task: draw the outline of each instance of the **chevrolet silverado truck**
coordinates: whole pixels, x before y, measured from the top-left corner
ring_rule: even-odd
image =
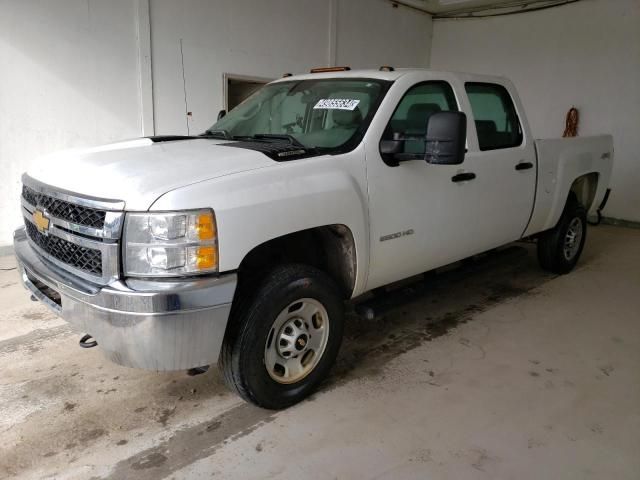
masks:
[[[228,385],[248,401],[269,409],[283,408],[302,400],[327,376],[340,348],[346,301],[384,286],[521,239],[535,239],[541,267],[561,275],[575,267],[585,243],[588,213],[594,213],[605,197],[613,163],[612,136],[534,140],[515,87],[505,78],[414,69],[350,70],[344,66],[283,78],[266,85],[200,135],[151,137],[46,156],[24,175],[21,202],[24,224],[13,236],[21,279],[32,295],[86,335],[80,345],[99,345],[110,360],[125,366],[161,371],[184,370],[218,364]]]

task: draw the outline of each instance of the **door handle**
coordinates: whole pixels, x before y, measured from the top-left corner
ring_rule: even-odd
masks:
[[[476,178],[476,174],[471,172],[466,172],[468,173],[461,173],[456,175],[452,177],[452,182],[457,182],[468,181],[472,180]]]
[[[530,162],[520,162],[515,166],[515,170],[519,170],[517,171],[531,169],[533,166],[534,165]]]

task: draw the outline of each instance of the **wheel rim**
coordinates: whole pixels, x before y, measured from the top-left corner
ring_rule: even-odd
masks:
[[[565,236],[563,250],[564,256],[567,261],[571,261],[577,254],[581,244],[583,233],[583,226],[580,218],[576,217],[570,223]]]
[[[311,373],[318,364],[326,348],[329,335],[329,316],[323,305],[315,299],[303,298],[293,302],[283,309],[276,318],[270,330],[265,344],[264,361],[267,370],[272,379],[281,384],[289,384],[298,382]]]

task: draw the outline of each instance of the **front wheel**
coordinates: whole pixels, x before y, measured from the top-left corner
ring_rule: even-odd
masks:
[[[538,259],[543,268],[554,273],[563,274],[567,273],[574,268],[582,252],[585,243],[587,225],[586,212],[584,208],[572,194],[568,200],[561,217],[555,228],[542,234],[538,240]]]
[[[240,303],[232,314],[220,357],[220,367],[228,385],[246,400],[264,408],[276,409],[285,408],[298,402],[310,394],[327,375],[336,358],[341,343],[343,327],[343,303],[338,287],[324,272],[307,265],[284,265],[272,270],[257,287],[240,295]]]

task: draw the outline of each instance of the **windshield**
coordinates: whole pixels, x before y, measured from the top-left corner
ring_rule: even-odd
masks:
[[[287,141],[308,149],[314,148],[323,150],[343,149],[360,141],[390,83],[385,81],[369,79],[316,79],[310,80],[279,82],[267,85],[255,93],[221,119],[205,132],[206,135],[235,140],[258,139],[273,141]]]

